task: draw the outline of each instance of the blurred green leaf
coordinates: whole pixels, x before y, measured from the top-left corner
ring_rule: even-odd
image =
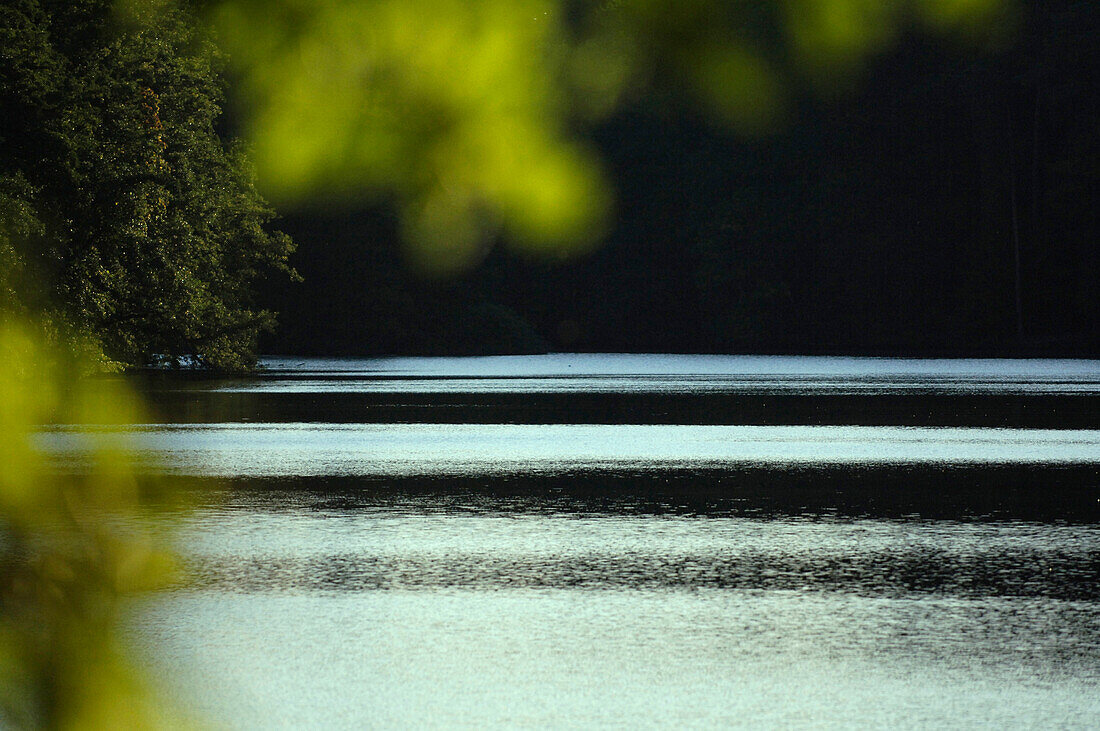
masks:
[[[475,264],[500,235],[522,253],[555,258],[586,251],[598,242],[611,208],[611,191],[596,156],[582,142],[583,126],[610,114],[647,86],[682,90],[719,123],[743,134],[760,135],[776,129],[790,111],[790,85],[805,77],[828,92],[849,87],[867,61],[887,49],[898,34],[916,26],[975,39],[984,28],[1003,29],[1008,0],[779,0],[767,3],[708,0],[613,0],[575,4],[557,0],[273,0],[223,0],[212,3],[209,17],[234,66],[262,185],[279,202],[397,197],[414,262],[432,271],[451,271]]]

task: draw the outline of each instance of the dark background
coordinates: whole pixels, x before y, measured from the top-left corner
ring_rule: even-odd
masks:
[[[1100,303],[1097,211],[1100,204],[1100,10],[1096,2],[1031,2],[1017,42],[1007,51],[984,55],[923,36],[905,39],[872,66],[854,94],[830,101],[797,88],[798,105],[791,121],[766,139],[747,140],[721,129],[669,96],[656,93],[636,101],[587,134],[595,142],[615,184],[617,203],[611,235],[595,254],[560,266],[524,260],[499,244],[478,269],[448,280],[419,279],[404,263],[393,208],[383,204],[359,210],[302,210],[286,215],[280,224],[299,244],[293,262],[305,279],[302,283],[273,282],[263,294],[264,304],[280,311],[280,329],[262,343],[261,352],[296,354],[470,354],[578,351],[943,355],[1100,356]]]

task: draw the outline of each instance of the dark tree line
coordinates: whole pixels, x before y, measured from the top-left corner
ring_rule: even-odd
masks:
[[[543,348],[577,350],[1036,355],[1100,355],[1100,294],[1097,290],[1100,172],[1097,143],[1100,126],[1100,11],[1090,2],[1048,0],[1026,5],[1020,37],[1009,49],[986,55],[913,35],[870,68],[854,96],[829,101],[794,89],[800,100],[792,124],[761,140],[736,138],[666,95],[643,97],[592,132],[617,185],[616,223],[605,245],[589,258],[560,267],[537,263],[495,251],[480,269],[456,281],[420,281],[403,269],[393,227],[384,211],[298,215],[287,222],[303,248],[297,261],[307,281],[267,293],[287,315],[285,330],[265,345],[272,350],[306,352],[526,352]]]
[[[222,139],[215,131],[224,98],[218,53],[197,31],[197,23],[182,10],[132,4],[135,13],[120,12],[129,5],[102,0],[3,0],[0,4],[0,261],[5,309],[35,313],[61,338],[89,337],[110,361],[127,366],[186,361],[227,369],[245,368],[254,363],[256,335],[273,324],[272,313],[252,305],[256,281],[270,270],[290,271],[285,263],[293,247],[289,238],[268,228],[273,212],[255,190],[243,149]]]
[[[146,6],[99,0],[1,0],[0,13],[0,291],[5,309],[38,312],[59,338],[90,336],[111,361],[127,365],[188,360],[231,370],[252,364],[259,336],[281,310],[285,327],[262,343],[263,350],[323,353],[439,353],[528,352],[550,349],[637,351],[1060,354],[1098,354],[1097,230],[1100,63],[1095,43],[1100,15],[1091,2],[1052,0],[1027,4],[1019,40],[1009,49],[986,55],[914,34],[870,67],[854,95],[825,101],[793,80],[791,121],[768,137],[748,140],[730,133],[668,88],[637,98],[587,133],[600,151],[618,191],[614,223],[602,249],[560,267],[523,259],[499,246],[478,269],[456,279],[421,280],[405,264],[393,206],[330,211],[315,202],[284,221],[302,248],[294,262],[306,280],[262,278],[273,271],[289,272],[290,238],[269,228],[273,213],[256,192],[244,153],[217,133],[224,98],[219,56],[184,10],[120,15],[117,8]]]

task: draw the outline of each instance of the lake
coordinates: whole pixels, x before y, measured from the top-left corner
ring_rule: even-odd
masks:
[[[195,477],[195,507],[177,536],[195,581],[136,606],[131,629],[164,693],[225,727],[447,727],[984,726],[1094,728],[1100,725],[1100,362],[618,355],[552,355],[488,358],[270,359],[256,378],[211,380],[150,375],[143,384],[159,422],[116,433],[151,468]],[[83,429],[59,429],[41,436],[60,462],[80,461]]]

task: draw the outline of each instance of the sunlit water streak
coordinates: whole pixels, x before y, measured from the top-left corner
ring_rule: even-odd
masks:
[[[351,393],[756,393],[823,395],[911,393],[932,394],[1067,394],[1100,392],[1100,364],[1094,360],[926,359],[760,356],[609,354],[552,354],[548,355],[446,358],[312,359],[271,358],[263,360],[264,378],[225,382],[216,388],[222,392]]]
[[[210,424],[202,425],[158,425],[112,434],[120,443],[130,446],[141,459],[178,473],[219,476],[290,476],[476,474],[502,474],[614,468],[657,469],[754,465],[1015,464],[1100,464],[1100,430],[795,426],[594,425],[379,424]],[[88,439],[82,430],[65,430],[42,435],[42,444],[59,455],[78,454]]]

